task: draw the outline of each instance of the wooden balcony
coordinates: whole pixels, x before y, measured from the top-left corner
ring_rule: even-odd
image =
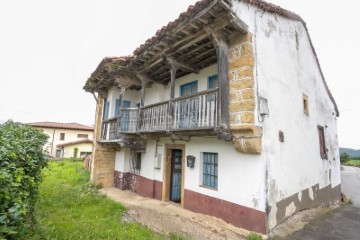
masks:
[[[150,133],[176,131],[191,131],[209,129],[215,129],[218,125],[218,88],[197,93],[193,95],[178,98],[168,101],[154,104],[139,108],[121,109],[119,117],[114,118],[103,121],[102,132],[102,140],[115,140],[120,139],[122,134],[129,133]]]

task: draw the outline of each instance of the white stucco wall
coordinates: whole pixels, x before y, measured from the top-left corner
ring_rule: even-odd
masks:
[[[175,80],[175,86],[174,97],[176,98],[180,96],[180,86],[184,84],[189,83],[194,81],[198,81],[198,92],[207,90],[208,84],[208,77],[217,74],[217,63],[210,66],[201,70],[199,74],[191,73]],[[152,84],[151,88],[146,88],[145,93],[145,105],[148,105],[160,102],[170,100],[170,82],[165,86],[156,83]]]
[[[192,155],[196,157],[195,168],[190,168],[183,166],[185,169],[185,189],[186,189],[251,208],[256,209],[261,211],[265,211],[265,199],[264,162],[260,155],[256,155],[242,154],[235,151],[232,142],[226,142],[213,137],[209,138],[199,137],[192,137],[190,142],[176,141],[175,144],[181,144],[185,144],[185,152],[182,156]],[[140,175],[149,179],[163,181],[163,162],[166,155],[165,148],[165,144],[174,144],[170,139],[168,138],[162,138],[158,143],[154,140],[148,140],[146,148],[146,153],[142,153],[142,159]],[[201,186],[202,168],[202,152],[214,152],[218,153],[218,189],[214,190]],[[123,148],[116,153],[115,170],[123,172],[128,172],[129,168],[123,165],[128,165],[129,159],[128,148]],[[156,145],[157,143],[157,153],[162,155],[161,169],[154,168]]]
[[[268,177],[268,198],[270,206],[277,202],[314,185],[319,184],[320,189],[330,184],[334,187],[340,184],[340,166],[338,149],[335,110],[323,83],[306,31],[300,22],[287,19],[278,15],[270,14],[263,11],[256,11],[254,7],[237,1],[233,1],[235,10],[239,17],[249,25],[249,29],[252,34],[255,53],[255,77],[259,96],[267,99],[270,114],[263,119],[263,154],[267,160],[266,165]],[[321,158],[317,125],[325,127],[325,138],[328,157],[327,161]],[[309,115],[304,114],[303,107],[303,93],[307,95],[309,103]],[[282,144],[279,140],[279,131],[284,132],[285,140]],[[328,173],[331,169],[331,177]]]
[[[80,158],[80,153],[83,152],[87,152],[91,153],[92,151],[93,144],[91,143],[83,143],[79,144],[76,144],[68,146],[65,146],[63,149],[63,157],[66,158],[72,158],[74,154],[74,149],[77,148],[78,148],[77,156],[76,157]]]
[[[92,140],[93,138],[93,131],[76,130],[62,129],[47,128],[35,127],[42,130],[43,130],[45,134],[49,137],[46,145],[44,150],[48,152],[53,156],[55,157],[56,155],[57,145],[60,144],[77,141],[82,139],[84,138],[78,138],[77,135],[80,134],[86,134],[88,135],[88,139]],[[61,133],[65,133],[65,138],[64,140],[60,140],[60,135]]]

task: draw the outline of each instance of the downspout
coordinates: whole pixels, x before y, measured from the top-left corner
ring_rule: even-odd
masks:
[[[258,120],[260,125],[261,123],[262,127],[262,135],[264,138],[264,119],[261,118],[260,113],[260,105],[259,90],[258,85],[259,87],[258,74],[258,62],[257,41],[257,30],[258,32],[257,17],[258,13],[262,13],[265,11],[258,9],[255,11],[254,18],[254,25],[255,29],[254,32],[254,52],[255,64],[254,62],[255,69],[256,91],[258,111]],[[264,188],[265,196],[265,226],[266,232],[269,232],[269,216],[271,208],[269,204],[269,187],[268,189],[269,183],[269,163],[267,151],[265,151],[265,167],[264,165],[265,173],[265,178],[264,182],[265,190]],[[265,142],[264,140],[263,143]]]
[[[51,147],[51,154],[53,154],[53,149],[54,139],[55,131],[55,127],[53,130],[52,140]]]

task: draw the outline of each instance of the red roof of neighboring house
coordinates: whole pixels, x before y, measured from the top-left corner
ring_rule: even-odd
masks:
[[[91,143],[92,145],[93,141],[89,139],[81,139],[83,140],[79,140],[71,142],[70,142],[59,144],[58,143],[57,147],[62,147],[74,145],[84,143]]]
[[[72,122],[74,123],[65,123],[51,122],[45,121],[47,122],[41,122],[27,123],[25,124],[37,127],[47,128],[66,129],[78,130],[93,131],[94,129],[94,127],[80,124],[78,123]]]

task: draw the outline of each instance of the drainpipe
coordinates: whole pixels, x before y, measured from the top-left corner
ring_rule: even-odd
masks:
[[[256,91],[258,110],[257,108],[258,114],[258,120],[260,125],[261,123],[262,127],[262,135],[264,132],[264,119],[259,118],[260,113],[259,111],[260,101],[258,84],[259,86],[258,77],[258,65],[257,44],[257,30],[258,32],[257,17],[258,13],[262,12],[263,13],[265,11],[259,9],[255,11],[254,18],[254,23],[255,27],[254,34],[254,45],[255,71]],[[265,154],[265,190],[264,188],[265,194],[265,219],[266,217],[265,224],[266,232],[270,231],[269,230],[269,218],[271,206],[270,205],[269,193],[269,189],[268,187],[270,182],[269,169],[269,164],[268,155],[266,151]]]
[[[53,149],[54,139],[55,131],[55,127],[53,130],[52,140],[51,147],[51,154],[53,154]]]

